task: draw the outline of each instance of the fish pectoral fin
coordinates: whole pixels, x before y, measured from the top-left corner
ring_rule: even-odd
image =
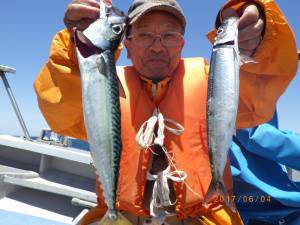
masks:
[[[98,224],[99,225],[133,225],[130,221],[119,212],[117,214],[117,219],[115,220],[110,219],[108,212],[107,212],[103,218],[102,218]]]
[[[96,59],[97,68],[98,68],[100,74],[106,76],[107,72],[107,69],[105,60],[103,55],[101,54],[99,54]]]
[[[125,91],[121,82],[119,78],[120,77],[117,77],[118,81],[119,91],[119,96],[125,98],[126,100],[126,96]]]
[[[216,202],[220,204],[224,204],[234,213],[238,212],[237,211],[233,198],[230,197],[223,181],[217,183],[211,182],[211,183],[205,197],[203,202],[202,205],[207,208],[209,207],[209,205]]]

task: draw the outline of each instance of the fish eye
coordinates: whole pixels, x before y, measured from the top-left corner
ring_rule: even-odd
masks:
[[[116,34],[120,34],[122,31],[122,27],[119,25],[113,25],[112,27],[112,31]]]
[[[218,35],[222,34],[224,32],[224,28],[220,27],[217,32]]]

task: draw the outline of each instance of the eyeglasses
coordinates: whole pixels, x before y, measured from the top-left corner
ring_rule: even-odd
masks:
[[[178,46],[181,44],[181,40],[183,39],[183,35],[181,33],[177,32],[167,32],[160,34],[155,34],[151,32],[138,32],[138,33],[128,36],[129,39],[133,39],[138,46],[144,47],[148,47],[152,45],[156,39],[157,38],[159,38],[162,44],[167,47],[171,47]]]

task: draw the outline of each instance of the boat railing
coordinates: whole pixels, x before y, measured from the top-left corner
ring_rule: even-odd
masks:
[[[54,132],[51,129],[47,128],[43,128],[41,132],[39,137],[37,139],[38,142],[46,143],[47,144],[60,146],[65,147],[70,147],[71,143],[70,139],[68,137],[58,134]]]
[[[28,130],[22,116],[15,98],[14,96],[11,88],[6,77],[6,73],[16,73],[16,70],[13,68],[5,66],[1,66],[0,64],[0,75],[2,79],[6,90],[11,102],[18,119],[23,131],[25,139],[30,140],[31,140]]]

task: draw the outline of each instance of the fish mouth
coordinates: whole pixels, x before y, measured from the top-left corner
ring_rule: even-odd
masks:
[[[232,45],[232,47],[235,43],[236,42],[232,40],[232,41],[221,42],[216,44],[215,47],[217,47],[227,45]]]

